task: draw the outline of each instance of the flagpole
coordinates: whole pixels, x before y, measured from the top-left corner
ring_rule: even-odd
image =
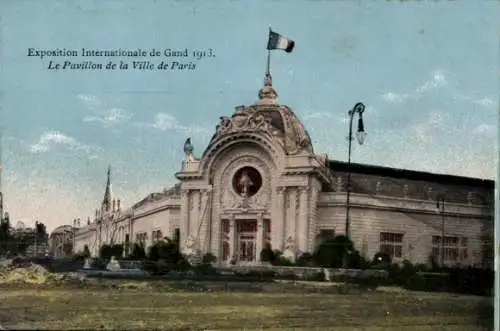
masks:
[[[267,63],[265,77],[265,85],[267,85],[271,86],[272,84],[270,77],[271,77],[270,71],[270,67],[271,51],[272,50],[268,49],[267,59]],[[269,37],[267,38],[270,38],[271,34],[272,31],[270,25],[269,28]]]
[[[269,77],[270,73],[270,64],[271,52],[272,51],[268,50],[267,61],[266,73],[266,77]]]

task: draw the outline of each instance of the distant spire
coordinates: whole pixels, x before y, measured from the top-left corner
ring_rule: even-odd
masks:
[[[112,200],[111,193],[111,166],[108,166],[107,175],[107,180],[105,192],[102,204],[102,210],[105,211],[110,211],[111,207]]]

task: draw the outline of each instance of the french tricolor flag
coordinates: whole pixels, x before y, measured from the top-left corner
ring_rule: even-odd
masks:
[[[268,41],[267,50],[276,50],[278,49],[283,50],[288,53],[292,52],[294,48],[295,44],[295,42],[275,32],[270,29],[269,32],[269,37]]]

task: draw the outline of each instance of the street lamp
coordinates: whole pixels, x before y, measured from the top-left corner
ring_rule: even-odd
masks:
[[[348,148],[347,180],[346,195],[346,208],[345,231],[345,235],[350,239],[350,220],[349,216],[350,206],[350,195],[351,167],[351,152],[353,137],[353,120],[355,115],[358,114],[358,128],[356,134],[356,139],[361,146],[365,141],[367,134],[364,129],[364,125],[362,115],[365,110],[364,103],[358,102],[353,108],[353,109],[348,111],[349,118],[349,125]]]
[[[441,214],[441,227],[440,256],[440,261],[441,267],[444,267],[444,249],[445,241],[444,237],[445,233],[445,198],[443,194],[439,194],[436,200],[436,206],[439,211]]]

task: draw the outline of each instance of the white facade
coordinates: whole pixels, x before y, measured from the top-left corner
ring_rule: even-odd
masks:
[[[303,253],[314,251],[317,235],[326,230],[341,235],[345,231],[346,208],[346,194],[342,188],[343,174],[335,172],[325,155],[315,155],[308,133],[290,108],[278,104],[276,92],[269,83],[259,92],[259,100],[254,106],[239,106],[231,117],[222,117],[215,134],[201,157],[195,158],[190,140],[185,145],[186,159],[176,176],[181,182],[170,190],[154,194],[124,212],[110,200],[107,192],[101,209],[89,225],[78,230],[75,237],[75,247],[77,251],[88,245],[93,255],[97,255],[100,245],[120,243],[141,241],[148,246],[161,237],[173,237],[177,228],[180,232],[181,248],[185,254],[210,252],[216,256],[219,262],[258,263],[261,250],[266,247],[282,251],[288,258],[295,259]],[[433,250],[433,237],[443,234],[442,215],[437,211],[435,199],[412,197],[412,186],[422,190],[424,183],[430,197],[433,186],[435,193],[447,184],[439,181],[435,183],[427,181],[422,184],[398,184],[402,194],[385,194],[383,182],[379,181],[364,193],[353,188],[350,199],[350,233],[357,249],[370,260],[376,252],[383,250],[392,254],[395,261],[407,259],[414,263],[426,263]],[[445,255],[449,263],[482,264],[484,236],[493,226],[492,208],[471,200],[472,191],[467,193],[468,199],[460,202],[447,202],[444,215]],[[482,193],[491,189],[479,187],[470,189]]]

